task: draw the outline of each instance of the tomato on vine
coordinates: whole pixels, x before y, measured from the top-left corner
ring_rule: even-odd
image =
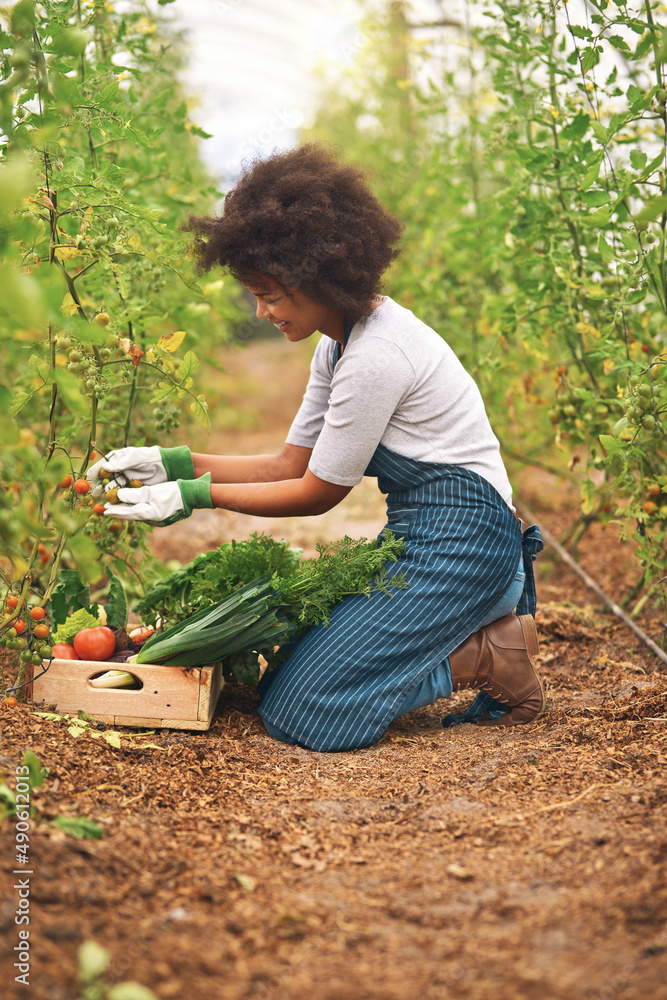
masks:
[[[45,609],[39,606],[37,606],[30,609],[30,616],[34,621],[38,621],[42,620],[45,616]]]
[[[85,479],[78,479],[74,482],[73,487],[74,491],[79,495],[83,495],[89,492],[91,487],[89,482]]]

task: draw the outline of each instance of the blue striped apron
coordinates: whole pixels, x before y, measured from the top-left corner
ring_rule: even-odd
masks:
[[[513,580],[523,553],[527,583],[517,612],[534,613],[532,561],[542,545],[536,525],[522,535],[516,516],[490,483],[469,469],[407,459],[379,444],[365,475],[377,476],[380,491],[387,494],[387,528],[405,541],[405,551],[398,561],[387,565],[388,576],[404,572],[408,589],[349,596],[333,608],[329,625],[312,626],[301,638],[281,668],[265,676],[259,690],[264,696],[258,712],[262,718],[301,746],[319,751],[342,751],[366,747],[377,742],[412,690],[462,642],[478,629]],[[483,692],[464,716],[448,717],[447,725],[470,720],[481,710],[496,716],[508,710]]]

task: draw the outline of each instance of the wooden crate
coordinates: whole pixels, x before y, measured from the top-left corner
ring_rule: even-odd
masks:
[[[47,672],[41,676],[33,676],[37,671],[30,667],[27,696],[40,706],[53,707],[57,712],[75,715],[80,709],[99,721],[112,725],[201,730],[209,729],[220,691],[223,685],[222,667],[219,662],[205,666],[187,668],[147,664],[127,664],[102,661],[64,660],[54,658]],[[109,669],[124,669],[136,676],[143,684],[142,689],[95,688],[88,681]]]

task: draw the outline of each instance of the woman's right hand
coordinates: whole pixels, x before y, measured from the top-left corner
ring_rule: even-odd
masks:
[[[149,447],[127,447],[111,451],[87,470],[86,479],[91,483],[93,496],[100,496],[105,489],[99,481],[102,469],[113,474],[106,488],[123,487],[133,480],[139,480],[143,486],[151,486],[179,479],[194,479],[194,470],[190,450],[185,446],[167,449],[156,446]]]

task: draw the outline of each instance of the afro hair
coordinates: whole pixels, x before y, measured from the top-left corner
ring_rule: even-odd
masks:
[[[339,308],[352,321],[368,314],[381,288],[381,276],[398,254],[403,225],[384,208],[370,189],[363,169],[340,162],[336,155],[324,146],[313,143],[253,161],[224,200],[222,216],[211,218],[191,215],[181,229],[195,233],[192,249],[196,273],[204,274],[217,264],[245,284],[255,289],[268,277],[286,289],[296,289],[318,302]]]

